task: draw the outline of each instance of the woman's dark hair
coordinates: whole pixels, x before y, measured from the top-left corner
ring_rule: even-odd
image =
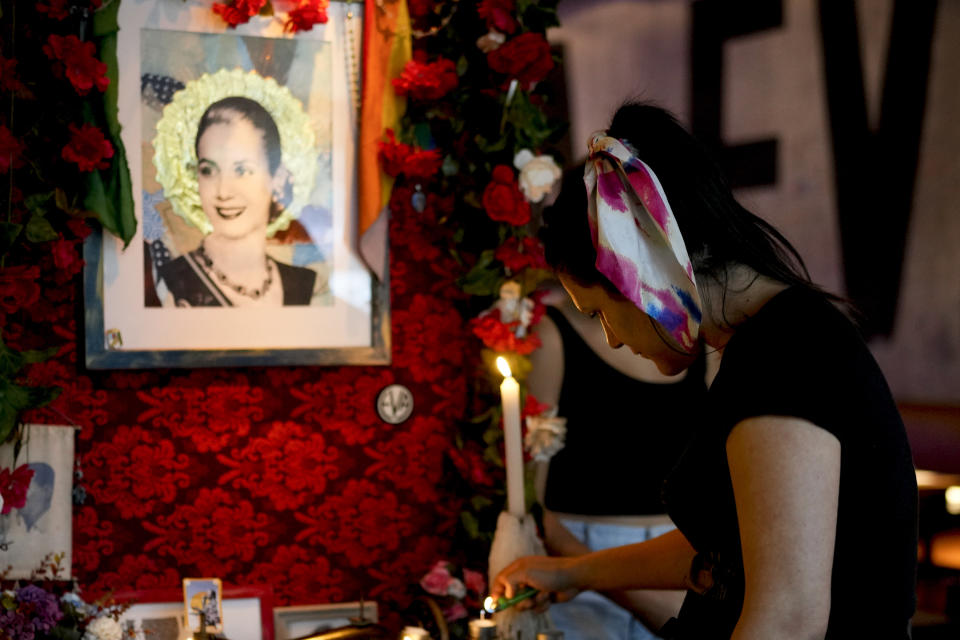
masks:
[[[252,125],[262,133],[265,150],[271,175],[275,174],[281,163],[282,157],[282,151],[279,132],[275,121],[266,109],[259,103],[251,99],[238,96],[232,96],[220,100],[211,104],[203,114],[198,125],[195,143],[195,150],[203,134],[210,125],[227,123],[231,120],[225,116],[225,112],[233,112],[248,120]]]
[[[195,142],[195,150],[199,156],[198,148],[200,139],[208,127],[214,124],[225,124],[232,121],[227,114],[234,113],[247,120],[262,133],[264,148],[268,163],[268,168],[271,175],[276,175],[282,161],[282,150],[279,131],[274,119],[261,104],[249,98],[238,96],[231,96],[212,103],[204,112],[199,122]],[[292,183],[288,180],[279,199],[271,204],[269,220],[275,219],[292,198]]]
[[[677,122],[674,116],[662,108],[647,103],[629,102],[617,109],[606,135],[629,142],[641,160],[651,167],[661,184],[675,216],[696,274],[726,284],[730,265],[745,264],[760,274],[788,284],[816,289],[798,252],[773,226],[747,210],[737,202],[718,165],[703,146]],[[555,204],[544,212],[544,226],[540,233],[545,246],[547,262],[554,268],[586,284],[601,284],[612,292],[617,290],[595,267],[596,251],[592,245],[586,212],[587,198],[582,179],[582,168],[576,168],[565,173],[560,194]]]

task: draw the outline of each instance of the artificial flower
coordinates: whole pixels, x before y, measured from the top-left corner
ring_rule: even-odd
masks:
[[[18,91],[25,88],[18,76],[16,69],[18,61],[12,58],[8,59],[0,55],[0,90],[10,92]]]
[[[102,615],[91,621],[87,626],[84,634],[81,640],[122,640],[124,632],[119,622],[106,615]]]
[[[529,201],[535,203],[541,202],[546,195],[552,191],[553,187],[561,177],[562,171],[550,155],[535,155],[528,149],[522,149],[514,157],[514,165],[520,172],[518,180],[521,190]]]
[[[435,4],[434,0],[408,0],[407,4],[410,16],[414,18],[420,18],[426,15],[432,11]]]
[[[87,172],[97,169],[106,169],[109,165],[108,160],[113,157],[114,153],[112,145],[104,136],[101,130],[97,127],[86,122],[80,128],[72,124],[69,126],[72,136],[70,141],[63,149],[61,154],[63,159],[77,164],[80,171]]]
[[[463,572],[465,585],[467,589],[479,594],[484,594],[486,589],[486,584],[482,573],[465,568],[464,567]]]
[[[515,330],[519,322],[508,324],[500,320],[499,311],[493,310],[473,319],[469,323],[470,330],[481,340],[486,347],[499,352],[514,352],[520,355],[528,355],[540,347],[542,343],[537,335],[533,334],[521,338],[516,335]]]
[[[516,237],[507,238],[502,245],[495,250],[494,258],[500,261],[510,272],[515,273],[519,272],[526,268],[541,269],[546,269],[547,267],[542,244],[534,237],[527,236],[521,239]]]
[[[378,142],[378,154],[382,169],[388,175],[396,177],[402,173],[406,158],[414,152],[413,146],[398,142],[392,129],[387,129],[385,133],[387,140]]]
[[[543,34],[532,32],[526,32],[511,39],[498,48],[487,53],[487,60],[490,68],[511,78],[516,78],[524,88],[529,89],[537,82],[543,79],[552,69],[554,65],[550,50],[550,46]]]
[[[530,209],[529,204],[517,185],[513,171],[508,165],[498,165],[493,170],[490,183],[486,186],[482,198],[482,203],[489,217],[494,221],[503,222],[518,226],[526,224],[530,219]]]
[[[92,87],[96,87],[100,92],[105,91],[110,82],[106,75],[107,65],[96,58],[96,48],[93,42],[83,42],[75,35],[61,36],[51,34],[42,49],[50,59],[61,62],[65,69],[65,74],[79,95],[86,95]]]
[[[83,265],[83,260],[79,258],[75,246],[77,241],[65,239],[62,233],[58,233],[58,238],[51,243],[53,257],[55,267],[68,277],[71,277],[80,271]]]
[[[556,416],[557,407],[554,408],[531,415],[526,416],[525,420],[526,430],[524,437],[525,448],[532,459],[545,463],[564,447],[566,432],[566,418]]]
[[[3,499],[2,514],[7,514],[14,508],[19,509],[25,506],[27,493],[35,471],[27,465],[22,465],[11,471],[7,468],[0,469],[0,493]]]
[[[476,45],[483,53],[488,53],[500,47],[506,40],[506,36],[502,33],[492,29],[488,32],[476,40]]]
[[[66,18],[70,15],[68,0],[47,0],[44,2],[37,2],[35,7],[38,12],[47,14],[51,18],[58,20],[62,20]]]
[[[506,34],[510,34],[514,33],[518,25],[513,15],[515,8],[514,0],[481,0],[477,8],[478,16],[486,21],[488,28],[493,29]]]
[[[447,452],[456,469],[473,485],[491,488],[494,484],[494,479],[489,470],[489,463],[483,458],[483,454],[476,443],[466,443],[462,450],[452,446]],[[469,589],[470,582],[466,582]],[[478,593],[484,590],[479,588]]]
[[[407,62],[400,76],[392,81],[397,94],[401,96],[408,96],[412,99],[426,101],[440,99],[457,86],[458,80],[455,63],[451,60],[444,58],[439,58],[433,62],[425,62],[417,57]]]
[[[329,0],[301,0],[297,7],[288,12],[284,28],[285,32],[295,33],[301,31],[310,31],[315,24],[323,24],[328,22],[328,16],[327,11],[329,4]]]
[[[414,178],[429,178],[435,175],[439,172],[443,162],[443,158],[439,149],[432,149],[430,150],[417,150],[405,159],[403,167],[403,172],[406,176]]]
[[[17,168],[22,164],[20,160],[20,155],[24,149],[24,145],[15,137],[9,128],[0,123],[0,173],[6,173],[12,168]]]
[[[420,583],[421,587],[430,594],[442,596],[447,595],[449,584],[453,579],[447,562],[441,560],[436,562],[432,568],[421,578]]]
[[[0,306],[6,313],[13,313],[21,309],[30,308],[39,300],[41,290],[38,281],[41,272],[36,265],[9,265],[0,270]]]
[[[214,13],[218,14],[231,28],[236,28],[237,25],[247,23],[253,16],[259,14],[266,4],[267,0],[233,0],[230,4],[214,3],[212,8]]]

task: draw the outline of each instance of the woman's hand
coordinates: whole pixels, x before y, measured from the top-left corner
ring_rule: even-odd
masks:
[[[512,597],[527,587],[533,587],[541,592],[536,596],[515,605],[518,609],[542,608],[547,602],[562,602],[572,598],[580,591],[575,582],[574,558],[535,556],[528,556],[516,560],[501,571],[493,580],[491,595],[495,600],[501,596]]]

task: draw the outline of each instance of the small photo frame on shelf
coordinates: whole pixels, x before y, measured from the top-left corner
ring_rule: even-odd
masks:
[[[274,608],[274,627],[277,640],[291,640],[308,636],[340,627],[347,626],[359,618],[371,623],[378,622],[377,602],[363,601],[326,604],[320,604],[278,607]]]
[[[355,101],[363,27],[362,7],[336,2],[328,8],[329,21],[302,33],[284,31],[284,14],[252,17],[249,22],[230,29],[207,0],[122,2],[118,10],[118,118],[129,171],[137,229],[129,245],[97,229],[84,244],[85,360],[90,369],[353,364],[388,364],[390,360],[389,283],[376,278],[360,257],[356,243],[358,106]]]
[[[223,629],[222,584],[218,578],[184,578],[183,584],[184,601],[188,627],[191,631],[198,632],[204,630],[208,633],[221,633]]]
[[[113,597],[116,602],[130,605],[119,620],[125,633],[124,640],[181,640],[191,637],[194,630],[189,627],[186,618],[183,588],[144,589],[114,592]],[[274,640],[273,607],[273,594],[269,586],[224,586],[221,593],[221,602],[223,626],[222,634],[231,640]]]

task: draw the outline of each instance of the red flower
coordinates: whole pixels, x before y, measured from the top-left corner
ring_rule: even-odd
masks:
[[[424,16],[431,12],[435,4],[434,0],[408,0],[408,11],[412,18],[419,18]]]
[[[408,96],[415,100],[437,100],[441,98],[457,86],[458,80],[455,63],[451,60],[444,58],[440,58],[431,63],[423,62],[417,59],[408,61],[399,78],[392,80],[396,93],[401,96]]]
[[[453,463],[462,476],[472,484],[478,486],[493,486],[494,479],[490,472],[490,464],[484,459],[483,454],[477,443],[466,443],[462,450],[454,447],[449,448],[447,452]]]
[[[266,3],[266,0],[233,0],[230,4],[216,3],[213,4],[213,12],[221,16],[224,21],[233,29],[240,24],[247,23],[251,17],[259,13]]]
[[[526,32],[508,41],[498,48],[487,53],[487,60],[490,68],[497,72],[505,74],[512,78],[517,78],[522,86],[529,89],[532,85],[544,78],[554,66],[549,44],[542,34],[531,32]]]
[[[517,338],[513,330],[518,323],[505,323],[500,320],[499,311],[493,311],[477,318],[472,319],[469,324],[471,330],[483,343],[487,347],[495,351],[504,352],[513,352],[523,355],[528,355],[541,346],[541,342],[537,334],[530,334],[524,338]]]
[[[530,209],[529,204],[517,185],[512,168],[506,165],[498,165],[493,169],[491,182],[486,187],[482,197],[482,203],[487,213],[492,220],[520,226],[530,221]]]
[[[40,276],[39,266],[31,265],[19,265],[15,266],[5,266],[0,272],[0,308],[9,313],[13,313],[23,308],[29,308],[39,300],[41,290],[37,281]]]
[[[36,7],[37,11],[41,13],[45,13],[51,18],[59,20],[63,20],[69,16],[68,0],[48,0],[45,2],[37,2]]]
[[[51,33],[42,49],[50,59],[62,62],[65,67],[65,74],[79,95],[86,95],[94,86],[102,92],[109,86],[109,80],[105,75],[108,66],[96,58],[96,46],[91,42],[82,42],[77,36],[71,35],[63,37]]]
[[[25,506],[28,489],[35,472],[26,465],[22,465],[11,472],[8,468],[0,469],[0,494],[3,504],[1,514],[6,514],[15,508],[19,509]]]
[[[17,59],[8,59],[0,56],[0,90],[12,92],[20,90],[24,88],[24,86],[16,73]]]
[[[417,150],[406,158],[404,164],[403,173],[409,177],[424,178],[430,178],[438,173],[443,161],[442,154],[439,149],[434,149],[430,150]]]
[[[61,150],[63,159],[77,164],[80,171],[88,172],[97,169],[106,169],[110,164],[107,160],[113,156],[114,152],[112,145],[104,136],[101,130],[95,126],[88,123],[76,128],[73,124],[69,125],[72,136],[70,142]]]
[[[521,271],[526,268],[543,269],[547,268],[542,245],[536,238],[527,236],[521,240],[515,237],[509,238],[495,251],[494,257],[504,264],[506,268],[515,273]]]
[[[549,405],[539,402],[533,394],[527,393],[522,411],[522,418],[524,419],[530,416],[538,416],[549,409]]]
[[[287,20],[284,26],[285,31],[293,33],[300,31],[310,31],[315,24],[327,23],[328,19],[327,10],[329,4],[329,0],[302,0],[296,9],[291,10],[288,14]]]
[[[486,20],[487,27],[506,34],[513,34],[518,25],[512,14],[515,8],[514,0],[482,0],[479,4],[477,9],[479,17]]]
[[[384,172],[391,176],[396,176],[402,173],[405,161],[408,156],[414,152],[413,147],[396,141],[395,134],[392,129],[387,129],[386,134],[387,140],[378,142],[379,158]]]
[[[24,148],[23,144],[19,141],[5,125],[0,124],[0,173],[7,173],[11,167],[16,168],[21,166],[20,155]]]
[[[66,240],[60,232],[57,240],[52,241],[52,251],[55,265],[57,269],[64,273],[67,277],[71,277],[80,271],[83,265],[83,260],[79,258],[75,249],[76,240]]]

